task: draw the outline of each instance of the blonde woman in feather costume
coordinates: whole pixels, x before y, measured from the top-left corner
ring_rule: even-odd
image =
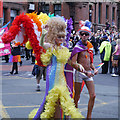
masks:
[[[41,56],[41,60],[43,64],[47,66],[46,81],[46,90],[44,99],[39,109],[36,109],[31,112],[29,116],[29,118],[33,118],[35,120],[41,118],[63,118],[63,115],[68,116],[72,118],[81,118],[83,117],[76,107],[75,106],[73,100],[70,96],[70,92],[68,90],[64,73],[64,66],[67,62],[71,54],[67,48],[60,45],[65,41],[66,29],[66,24],[63,18],[61,17],[53,17],[49,19],[45,27],[47,29],[47,33],[45,36],[45,40],[42,45],[46,49],[46,53],[43,53]]]

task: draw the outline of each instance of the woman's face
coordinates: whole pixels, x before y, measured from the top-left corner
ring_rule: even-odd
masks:
[[[65,41],[65,36],[63,35],[57,35],[56,39],[55,40],[56,45],[59,46]]]

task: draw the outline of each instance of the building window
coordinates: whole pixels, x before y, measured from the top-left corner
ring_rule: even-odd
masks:
[[[29,10],[33,10],[34,12],[35,8],[35,4],[31,3],[29,5]]]
[[[47,15],[49,12],[49,4],[43,4],[42,8],[42,12],[46,13]]]
[[[112,10],[112,20],[115,20],[115,7],[113,7]]]
[[[109,7],[110,6],[106,5],[106,19],[109,19]]]
[[[12,22],[17,15],[18,15],[18,11],[16,10],[11,10],[10,14],[11,20],[11,24]]]
[[[89,21],[93,22],[92,21],[92,14],[93,8],[92,10],[92,5],[89,5]]]
[[[102,5],[103,4],[99,3],[99,7],[98,14],[98,22],[100,25],[101,21],[101,16],[102,8],[101,10]]]
[[[54,14],[57,15],[61,16],[61,4],[55,4],[54,7]]]

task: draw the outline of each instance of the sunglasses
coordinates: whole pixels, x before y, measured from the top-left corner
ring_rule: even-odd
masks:
[[[64,36],[57,36],[58,39],[64,39],[66,37]]]
[[[89,36],[89,34],[87,33],[80,33],[81,36],[86,35],[84,36]]]

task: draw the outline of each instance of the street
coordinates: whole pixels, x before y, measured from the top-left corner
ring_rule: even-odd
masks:
[[[7,63],[6,64],[4,60],[1,60],[0,67],[0,73],[1,81],[0,83],[2,87],[1,99],[0,102],[1,102],[2,114],[1,118],[28,118],[29,113],[35,108],[38,108],[42,102],[44,97],[46,85],[46,81],[41,80],[40,83],[40,87],[41,91],[40,92],[36,92],[36,82],[35,78],[31,73],[33,66],[33,64],[31,64],[31,60],[26,60],[22,58],[23,64],[22,66],[19,66],[19,74],[15,75],[13,75],[9,74],[12,68],[12,63]],[[103,119],[113,118],[117,119],[118,117],[118,100],[120,100],[120,96],[118,93],[118,80],[120,80],[120,78],[118,77],[111,77],[110,73],[106,74],[100,74],[101,70],[100,68],[98,75],[94,76],[94,77],[96,96],[95,104],[93,109],[92,118],[105,118]],[[85,85],[81,95],[79,103],[79,110],[81,111],[82,115],[86,117],[87,111],[87,107],[89,98],[88,93],[86,86]],[[94,56],[94,65],[96,66],[101,62],[99,58],[99,54]]]

